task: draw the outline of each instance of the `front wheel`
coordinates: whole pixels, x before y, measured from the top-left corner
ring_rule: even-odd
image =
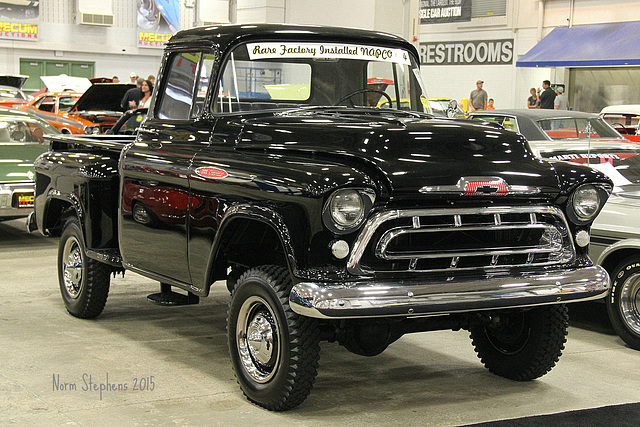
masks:
[[[229,307],[228,324],[228,339],[233,368],[238,382],[245,396],[253,402],[269,410],[280,411],[290,409],[302,403],[311,391],[317,372],[319,356],[319,331],[315,320],[295,314],[289,306],[288,297],[292,285],[287,269],[275,266],[263,266],[250,269],[240,276],[233,289]]]
[[[610,293],[606,299],[607,310],[611,322],[618,335],[622,338],[628,346],[640,351],[640,259],[637,257],[632,257],[624,260],[616,267],[612,276],[612,287]]]
[[[549,372],[555,365],[562,353],[566,339],[568,324],[568,310],[564,304],[533,308],[528,310],[511,311],[495,313],[487,324],[470,328],[472,343],[477,354],[486,368],[494,374],[514,380],[523,381],[535,379]]]
[[[103,311],[108,295],[110,280],[109,270],[108,266],[86,256],[84,238],[78,219],[72,219],[66,223],[59,242],[58,259],[58,274],[60,289],[67,311],[74,316],[81,318],[95,318]]]

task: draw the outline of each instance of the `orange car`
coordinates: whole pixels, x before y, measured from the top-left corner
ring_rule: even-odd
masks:
[[[84,93],[74,92],[52,92],[39,95],[26,105],[18,108],[36,115],[45,120],[64,133],[76,134],[89,133],[103,133],[114,125],[122,114],[120,107],[120,103],[126,91],[134,86],[130,84],[119,84],[107,83],[91,85]]]

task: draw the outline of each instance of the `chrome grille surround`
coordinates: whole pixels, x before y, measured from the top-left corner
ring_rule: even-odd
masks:
[[[491,207],[393,210],[379,212],[367,221],[356,241],[347,264],[348,271],[358,276],[382,272],[452,272],[465,270],[558,265],[575,260],[575,247],[565,215],[559,208],[548,206],[522,206],[518,207]],[[377,264],[390,265],[397,262],[407,266],[382,269],[367,266],[362,262],[364,254],[373,252]],[[424,244],[433,236],[448,242],[439,248]],[[503,234],[515,241],[483,241],[480,237],[497,236]],[[418,242],[415,246],[406,250],[398,246],[399,242],[411,242],[413,238]],[[528,236],[529,242],[522,243],[523,236]]]

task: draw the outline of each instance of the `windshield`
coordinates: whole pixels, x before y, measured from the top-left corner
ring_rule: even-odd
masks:
[[[546,119],[538,120],[538,123],[543,132],[549,137],[554,140],[565,139],[590,138],[621,138],[620,134],[613,129],[610,125],[600,118],[559,118],[555,119]]]
[[[57,129],[46,122],[42,121],[38,121],[27,118],[14,119],[0,118],[0,143],[44,143],[44,134],[55,134],[60,132]]]
[[[402,49],[386,47],[330,43],[266,42],[241,45],[233,51],[224,64],[214,108],[214,112],[231,112],[275,108],[296,108],[306,106],[335,106],[394,109],[429,113],[428,105],[420,78],[419,69],[410,53]]]

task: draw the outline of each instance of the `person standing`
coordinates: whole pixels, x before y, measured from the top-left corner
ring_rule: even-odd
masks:
[[[136,87],[128,90],[125,94],[121,102],[121,106],[124,111],[131,109],[137,108],[139,103],[143,96],[143,93],[141,89],[142,84],[145,80],[142,78],[138,78],[136,82]]]
[[[564,94],[564,88],[559,86],[556,90],[556,94],[557,94],[554,101],[554,108],[557,110],[568,110],[569,108],[568,101],[565,95]]]
[[[138,108],[149,108],[150,104],[151,97],[153,90],[153,84],[150,80],[146,80],[142,82],[141,89],[143,96],[138,104]]]
[[[469,99],[469,106],[471,112],[478,110],[486,110],[487,106],[488,98],[488,94],[483,88],[483,81],[479,79],[476,83],[476,90],[471,91]]]
[[[527,107],[530,109],[534,109],[539,108],[538,102],[539,104],[539,102],[536,89],[531,87],[530,92],[531,96],[528,98],[527,103]]]
[[[495,110],[494,104],[494,100],[493,98],[489,98],[487,108],[485,109],[490,110]]]
[[[551,89],[549,80],[544,80],[542,84],[543,91],[538,90],[539,108],[544,109],[554,109],[554,101],[556,96],[555,92]]]

